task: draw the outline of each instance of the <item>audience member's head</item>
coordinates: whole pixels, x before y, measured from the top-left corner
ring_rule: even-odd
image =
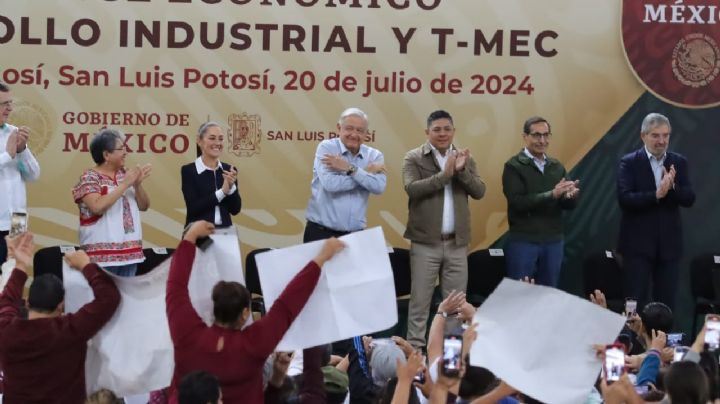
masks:
[[[703,370],[698,364],[688,361],[681,361],[672,364],[669,368],[664,378],[666,392],[669,398],[672,403],[695,404],[706,404],[709,398],[708,391],[708,384],[706,376]]]
[[[486,368],[471,366],[468,365],[461,380],[458,395],[463,399],[469,401],[486,393],[494,386],[496,380],[495,375]],[[469,364],[469,359],[465,362]]]
[[[706,375],[708,383],[708,387],[709,399],[714,401],[720,397],[720,371],[717,356],[709,352],[701,352],[700,357],[699,366],[702,368]]]
[[[250,315],[250,307],[251,297],[249,292],[242,284],[235,282],[220,281],[214,287],[212,292],[213,308],[215,323],[224,327],[240,329]]]
[[[673,314],[671,309],[663,303],[659,302],[651,302],[644,306],[643,310],[639,313],[642,323],[642,333],[644,337],[651,340],[652,338],[652,330],[668,333],[672,330],[673,322]]]
[[[222,404],[219,380],[213,375],[207,372],[201,371],[196,371],[188,374],[183,377],[178,388],[178,404]]]
[[[107,389],[102,389],[87,397],[85,404],[122,404],[125,402],[116,396],[113,392]]]
[[[28,307],[31,312],[41,313],[45,315],[57,316],[63,314],[65,292],[62,281],[55,274],[44,274],[34,278],[29,290],[28,301]]]
[[[405,364],[406,359],[402,350],[396,344],[383,344],[374,347],[370,356],[369,363],[374,383],[378,386],[384,386],[388,380],[396,376],[397,361],[398,359]]]
[[[397,377],[393,377],[387,381],[387,384],[383,388],[379,397],[376,403],[383,404],[390,404],[393,402],[393,398],[398,381]],[[420,400],[413,385],[409,386],[410,392],[409,397],[408,404],[420,404]]]

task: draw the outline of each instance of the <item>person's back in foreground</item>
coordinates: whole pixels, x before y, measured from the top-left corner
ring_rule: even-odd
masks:
[[[342,242],[333,238],[327,240],[319,253],[287,286],[265,317],[242,329],[250,314],[250,295],[246,288],[239,283],[221,281],[213,288],[214,324],[208,328],[191,305],[187,287],[195,255],[197,239],[209,236],[215,227],[209,222],[199,221],[192,224],[173,255],[167,287],[166,304],[171,337],[175,348],[175,367],[170,396],[170,403],[177,403],[177,386],[182,376],[193,371],[203,370],[216,375],[220,383],[224,403],[263,403],[262,369],[266,359],[274,350],[315,289],[322,265],[345,246]]]

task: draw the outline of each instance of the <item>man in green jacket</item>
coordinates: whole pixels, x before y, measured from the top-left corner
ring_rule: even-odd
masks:
[[[546,155],[552,135],[549,123],[543,118],[535,116],[526,120],[523,129],[523,137],[526,147],[505,163],[502,179],[503,191],[508,203],[509,238],[505,248],[507,275],[513,279],[534,278],[537,284],[556,287],[563,259],[564,248],[562,218],[562,210],[574,208],[579,194],[579,181],[567,180],[566,170],[559,161]]]

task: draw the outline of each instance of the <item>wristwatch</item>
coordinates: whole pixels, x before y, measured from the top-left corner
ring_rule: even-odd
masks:
[[[435,314],[437,315],[441,315],[443,318],[447,318],[449,315],[449,313],[443,311],[439,311]]]
[[[346,171],[346,175],[351,176],[357,171],[357,166],[351,164],[348,170]]]

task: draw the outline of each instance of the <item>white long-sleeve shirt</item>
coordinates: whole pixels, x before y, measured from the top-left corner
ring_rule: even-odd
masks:
[[[39,178],[40,172],[40,167],[38,162],[28,147],[27,147],[13,158],[6,152],[6,145],[9,137],[17,127],[6,123],[0,127],[0,231],[6,231],[10,230],[11,212],[27,212],[27,207],[25,181],[33,181]]]

